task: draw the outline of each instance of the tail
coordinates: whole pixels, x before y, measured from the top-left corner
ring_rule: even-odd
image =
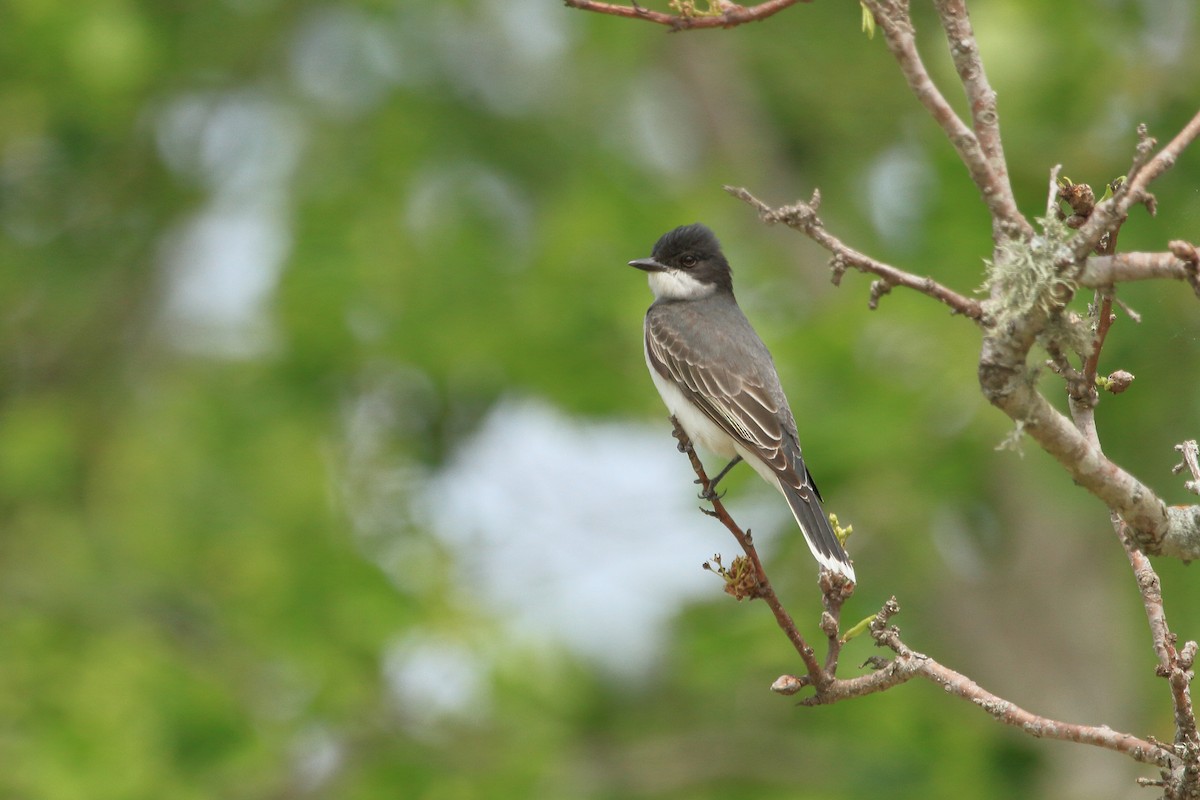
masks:
[[[855,574],[849,557],[836,536],[821,505],[818,493],[812,483],[796,488],[782,480],[778,480],[778,484],[813,555],[819,563],[834,572],[844,575],[851,581],[855,581]]]

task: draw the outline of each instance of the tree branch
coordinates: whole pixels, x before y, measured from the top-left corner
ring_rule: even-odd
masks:
[[[677,14],[655,11],[643,7],[634,0],[631,6],[627,6],[594,0],[563,0],[568,7],[603,14],[642,20],[670,27],[674,31],[707,28],[731,28],[745,23],[763,20],[791,6],[801,2],[807,3],[813,0],[769,0],[750,7],[746,7],[722,0],[713,0],[710,13],[696,12],[690,4],[681,4],[682,12]]]
[[[1021,360],[1018,368],[1011,367],[1011,356],[996,356],[1003,344],[987,336],[980,368],[980,380],[986,396],[1061,464],[1076,482],[1100,499],[1130,525],[1139,546],[1149,554],[1172,556],[1188,561],[1200,558],[1200,507],[1169,507],[1151,489],[1108,459],[1096,448],[1034,388]]]
[[[1162,745],[1102,726],[1088,726],[1041,717],[987,691],[971,679],[910,648],[900,639],[899,629],[889,623],[901,608],[894,597],[885,603],[869,626],[876,645],[893,650],[896,658],[873,660],[878,669],[872,673],[848,679],[836,678],[837,657],[841,647],[838,622],[842,604],[854,590],[852,584],[824,569],[820,576],[825,605],[821,626],[830,643],[824,668],[818,662],[812,647],[808,645],[772,588],[748,531],[743,532],[725,509],[719,497],[712,496],[713,510],[704,512],[718,519],[734,536],[745,553],[753,571],[748,582],[738,569],[726,570],[725,577],[738,583],[737,588],[726,590],[738,597],[759,597],[766,602],[808,670],[805,676],[783,675],[770,688],[779,694],[792,695],[811,685],[816,693],[800,701],[802,706],[826,705],[887,690],[917,677],[941,686],[947,693],[970,701],[1000,722],[1018,728],[1032,736],[1093,745],[1125,754],[1137,761],[1167,768],[1178,766],[1175,755]],[[711,483],[700,460],[677,419],[671,417],[680,451],[687,454],[704,495],[710,495]]]
[[[900,638],[898,629],[890,625],[890,619],[900,610],[894,596],[883,607],[871,624],[871,633],[877,645],[892,650],[896,657],[879,665],[878,671],[855,678],[834,680],[821,692],[800,701],[803,706],[826,705],[887,690],[916,678],[921,678],[941,687],[946,693],[969,701],[998,721],[1021,730],[1032,736],[1091,745],[1122,753],[1140,762],[1171,769],[1178,763],[1172,751],[1160,744],[1103,726],[1093,726],[1064,722],[1034,714],[984,689],[970,678],[941,664],[924,654],[911,650]],[[803,682],[791,676],[781,676],[772,688],[789,695],[801,689]]]
[[[1184,488],[1195,494],[1200,494],[1200,447],[1196,440],[1188,440],[1175,446],[1176,451],[1180,452],[1183,458],[1182,462],[1173,468],[1173,472],[1177,474],[1185,469],[1189,471],[1193,480],[1185,482]]]
[[[885,40],[912,92],[942,129],[968,171],[992,217],[994,234],[998,242],[1001,234],[1006,238],[1027,238],[1033,234],[1032,228],[1016,206],[1006,175],[1007,171],[997,172],[993,165],[993,158],[1003,159],[997,127],[992,140],[995,123],[994,98],[984,76],[965,10],[958,1],[942,2],[939,7],[947,33],[956,37],[950,44],[958,66],[970,74],[970,79],[964,78],[964,85],[978,124],[989,139],[991,154],[986,153],[978,137],[956,114],[927,71],[916,48],[914,30],[905,0],[864,0],[884,34]]]
[[[833,283],[838,286],[846,269],[852,267],[862,272],[877,275],[882,279],[873,283],[869,308],[876,309],[880,295],[887,293],[894,286],[902,286],[916,290],[945,304],[957,313],[978,321],[983,314],[980,302],[963,296],[927,277],[920,277],[874,259],[848,246],[836,237],[828,233],[816,212],[820,202],[820,194],[816,190],[809,202],[798,201],[793,205],[773,209],[744,188],[725,186],[725,190],[758,210],[760,219],[768,224],[782,223],[803,233],[832,254]]]
[[[1084,262],[1082,271],[1076,279],[1079,285],[1091,288],[1101,288],[1125,282],[1159,279],[1186,280],[1200,293],[1197,282],[1197,262],[1192,258],[1185,259],[1176,254],[1186,252],[1185,248],[1190,248],[1194,256],[1195,247],[1185,242],[1171,242],[1172,252],[1133,252],[1091,257]]]
[[[1002,222],[1008,226],[1010,235],[1014,236],[1029,232],[1028,225],[1018,209],[1008,176],[1007,164],[1002,147],[996,94],[988,81],[964,0],[935,0],[935,5],[949,45],[950,52],[969,104],[974,132],[991,173],[991,179],[987,187],[997,192],[996,206],[1004,212],[998,216],[993,214],[994,223]]]
[[[1175,648],[1176,637],[1169,629],[1158,576],[1146,555],[1138,549],[1126,523],[1115,513],[1110,513],[1110,521],[1131,566],[1142,601],[1158,663],[1156,674],[1167,679],[1171,689],[1175,727],[1175,753],[1180,759],[1174,774],[1163,774],[1163,785],[1171,788],[1172,796],[1194,797],[1200,788],[1200,735],[1190,694],[1191,669],[1196,649],[1195,642],[1188,642],[1181,651]],[[1102,450],[1095,421],[1095,399],[1071,397],[1070,406],[1076,426],[1092,448]]]
[[[1172,241],[1169,253],[1114,254],[1116,235],[1133,204],[1144,203],[1153,215],[1155,202],[1148,188],[1200,134],[1200,112],[1159,152],[1142,125],[1132,166],[1109,200],[1096,204],[1093,195],[1073,194],[1075,215],[1066,223],[1078,233],[1068,237],[1048,221],[1040,236],[1016,206],[1001,142],[996,95],[988,82],[964,0],[933,0],[970,110],[970,127],[955,112],[931,78],[917,49],[907,0],[864,0],[913,94],[943,130],[980,193],[992,219],[995,264],[1033,274],[1038,281],[1031,296],[1005,273],[991,280],[992,297],[986,305],[854,250],[826,231],[817,213],[821,196],[774,210],[742,188],[724,188],[755,208],[765,223],[781,222],[802,232],[830,252],[835,285],[849,267],[879,277],[870,285],[870,308],[895,286],[911,287],[977,322],[983,333],[978,379],[984,395],[1062,464],[1074,479],[1106,504],[1138,583],[1161,676],[1169,680],[1174,704],[1176,734],[1173,748],[1106,728],[1066,723],[1040,717],[990,693],[970,679],[907,647],[889,621],[900,609],[893,597],[869,625],[877,645],[892,650],[893,659],[871,658],[876,672],[850,679],[837,679],[841,606],[854,586],[824,570],[820,578],[825,607],[820,623],[829,643],[823,667],[772,589],[748,531],[742,532],[723,506],[681,426],[672,418],[681,451],[686,452],[716,516],[736,538],[745,554],[728,571],[716,560],[731,595],[764,599],[803,661],[807,675],[781,677],[771,688],[788,695],[812,685],[815,693],[801,704],[820,705],[885,690],[916,677],[923,677],[1030,735],[1101,746],[1164,768],[1160,782],[1169,797],[1200,797],[1200,738],[1190,695],[1191,670],[1198,648],[1191,640],[1179,649],[1167,625],[1159,581],[1145,553],[1171,555],[1187,560],[1200,558],[1200,506],[1169,507],[1144,485],[1104,456],[1095,427],[1095,377],[1115,298],[1111,288],[1120,282],[1161,278],[1187,281],[1200,297],[1200,255],[1193,244]],[[709,13],[696,12],[692,0],[672,0],[678,15],[593,0],[564,0],[569,7],[663,24],[673,28],[728,27],[765,18],[801,0],[770,0],[747,9],[724,0],[711,0]],[[1030,350],[1040,340],[1067,381],[1072,421],[1053,408],[1035,386],[1035,376],[1027,365]],[[1095,288],[1098,325],[1091,338],[1066,306],[1080,285]],[[1200,484],[1195,445],[1184,448],[1185,463],[1193,473],[1192,488]],[[1069,365],[1069,352],[1083,356],[1082,373]],[[1052,176],[1049,206],[1060,196]]]

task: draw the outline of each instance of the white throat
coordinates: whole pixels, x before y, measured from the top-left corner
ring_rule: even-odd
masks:
[[[670,269],[649,273],[648,280],[650,288],[657,299],[679,300],[696,299],[708,296],[714,293],[716,289],[715,284],[708,284],[700,282],[689,274],[680,270]]]

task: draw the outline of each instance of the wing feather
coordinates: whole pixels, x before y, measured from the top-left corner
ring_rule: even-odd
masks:
[[[767,380],[776,380],[772,371],[768,379],[750,370],[718,369],[713,367],[714,359],[701,357],[695,346],[684,343],[673,328],[652,316],[647,316],[646,348],[652,366],[660,375],[676,384],[693,403],[717,425],[757,455],[788,483],[803,486],[805,482],[801,476],[806,474],[796,438],[795,426],[778,385],[768,386]]]

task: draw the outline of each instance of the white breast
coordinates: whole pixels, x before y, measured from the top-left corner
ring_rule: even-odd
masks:
[[[646,356],[647,366],[653,381],[669,412],[678,420],[693,443],[715,454],[732,459],[737,453],[734,440],[687,399],[679,388],[671,381],[660,375],[651,363],[647,351]]]

